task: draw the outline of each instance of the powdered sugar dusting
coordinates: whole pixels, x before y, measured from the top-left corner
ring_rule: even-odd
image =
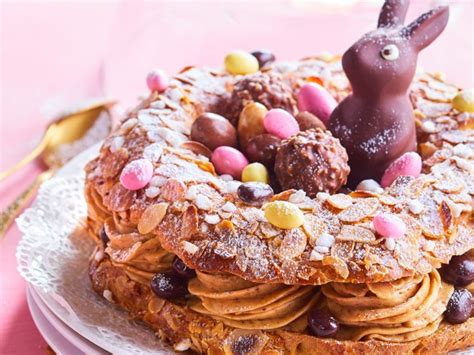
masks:
[[[362,149],[370,155],[374,155],[383,150],[388,154],[388,147],[393,144],[397,136],[398,128],[387,128],[382,131],[375,136],[360,144],[360,148]]]

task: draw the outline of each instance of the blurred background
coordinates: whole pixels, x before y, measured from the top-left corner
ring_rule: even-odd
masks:
[[[187,65],[221,65],[225,53],[236,48],[249,50],[265,48],[274,52],[279,60],[296,59],[323,52],[342,53],[362,34],[374,28],[382,0],[218,0],[198,1],[194,0],[152,1],[127,0],[107,1],[42,1],[2,0],[1,5],[1,61],[0,172],[16,161],[16,152],[27,152],[46,123],[58,109],[89,97],[106,96],[116,98],[125,106],[133,105],[138,94],[145,91],[145,75],[151,68],[160,67],[172,73]],[[408,15],[410,21],[431,7],[448,2],[451,6],[451,17],[449,26],[443,35],[420,55],[420,64],[428,70],[445,72],[448,80],[465,87],[473,87],[473,24],[474,2],[470,0],[439,1],[435,0],[413,0]]]
[[[104,96],[117,99],[124,108],[134,105],[139,94],[146,92],[145,76],[152,68],[161,68],[173,73],[188,65],[202,65],[221,66],[226,53],[233,49],[255,50],[267,49],[275,53],[278,60],[296,59],[324,52],[340,54],[364,33],[375,28],[382,0],[217,0],[197,1],[193,0],[147,1],[134,0],[64,1],[46,1],[0,0],[0,172],[14,164],[30,151],[39,140],[48,122],[60,111],[88,99]],[[474,0],[412,0],[408,16],[409,22],[430,8],[443,3],[451,4],[451,18],[447,30],[431,46],[420,54],[419,63],[426,70],[444,72],[447,80],[465,88],[474,87],[473,59],[474,53]],[[2,274],[0,278],[0,333],[14,335],[15,339],[0,339],[0,353],[35,353],[46,345],[31,321],[25,301],[24,281],[17,275],[14,251],[20,235],[14,226],[0,247]],[[43,168],[37,160],[0,185],[0,211],[15,198]]]

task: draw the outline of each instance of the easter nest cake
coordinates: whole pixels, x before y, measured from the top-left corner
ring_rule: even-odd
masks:
[[[343,70],[340,57],[328,55],[307,58],[293,62],[274,63],[271,53],[230,53],[223,69],[187,67],[168,81],[161,71],[147,77],[151,93],[138,107],[132,110],[104,143],[97,158],[87,164],[85,194],[88,205],[87,227],[97,246],[90,263],[92,286],[99,294],[149,325],[159,337],[171,343],[175,350],[215,354],[287,354],[444,353],[474,345],[474,320],[471,316],[474,287],[474,224],[472,216],[474,189],[474,117],[468,95],[444,81],[441,74],[417,73],[407,94],[413,109],[412,124],[416,132],[416,152],[402,152],[371,179],[351,181],[353,155],[335,129],[328,130],[337,104],[354,93]],[[363,147],[368,153],[384,148],[389,138],[377,135]]]

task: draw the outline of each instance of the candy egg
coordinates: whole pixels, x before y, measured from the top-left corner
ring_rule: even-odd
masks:
[[[364,191],[373,192],[379,194],[383,193],[384,191],[383,189],[378,182],[372,179],[367,179],[362,181],[356,186],[356,191]]]
[[[466,286],[474,281],[474,255],[471,256],[469,252],[465,254],[458,256],[453,256],[448,264],[442,266],[440,270],[443,280],[456,286]]]
[[[188,280],[196,276],[196,274],[195,270],[190,268],[180,259],[176,256],[175,256],[172,263],[172,268],[175,274],[176,274]]]
[[[264,118],[268,111],[265,106],[259,103],[255,102],[251,102],[245,106],[240,114],[237,129],[240,143],[241,147],[245,149],[250,139],[258,135],[265,133],[264,123]]]
[[[309,83],[302,86],[298,94],[297,100],[298,102],[298,107],[300,111],[307,111],[313,114],[319,118],[326,125],[332,112],[337,105],[336,101],[328,91],[320,85],[313,83]]]
[[[145,159],[139,159],[131,162],[126,165],[122,171],[120,177],[120,181],[123,187],[128,190],[138,190],[146,186],[151,179],[153,175],[153,165],[149,160]]]
[[[403,237],[406,232],[406,226],[404,222],[399,218],[393,214],[385,213],[380,213],[373,218],[373,226],[377,233],[383,237],[388,238],[399,238]]]
[[[295,119],[296,119],[299,125],[301,131],[305,131],[306,130],[319,128],[323,130],[327,130],[323,122],[313,114],[309,112],[305,111],[304,112],[300,112],[296,115]]]
[[[264,214],[269,223],[277,227],[284,229],[289,229],[296,228],[300,226],[304,223],[304,215],[302,211],[295,205],[291,203],[284,201],[274,201],[267,204],[264,210]]]
[[[466,90],[461,92],[455,96],[452,102],[453,108],[454,108],[459,111],[473,113],[474,111],[474,90],[472,89],[470,90]]]
[[[150,72],[147,76],[146,80],[148,88],[152,91],[162,92],[168,87],[169,83],[169,79],[166,73],[162,70],[157,69]]]
[[[268,183],[269,181],[269,174],[266,168],[263,164],[256,162],[257,163],[252,163],[248,165],[243,169],[242,174],[242,181],[245,182],[257,182]]]
[[[267,132],[281,139],[285,139],[299,132],[300,131],[299,126],[295,118],[291,114],[286,111],[282,109],[272,109],[265,115],[264,120],[264,126]]]
[[[240,185],[237,190],[237,194],[241,200],[245,202],[245,203],[254,204],[262,203],[270,199],[274,194],[273,189],[269,185],[265,183],[255,182],[247,182]]]
[[[244,51],[239,50],[235,50],[226,55],[224,62],[225,68],[229,73],[236,75],[243,75],[255,73],[259,70],[259,63],[256,57],[249,53]]]
[[[277,150],[281,143],[281,139],[272,135],[268,134],[262,134],[252,138],[248,143],[246,149],[246,154],[250,161],[255,162],[259,162],[265,165],[269,169],[273,169],[275,161]]]
[[[466,322],[470,318],[472,310],[472,295],[470,291],[464,288],[455,288],[455,289],[446,307],[444,315],[446,321],[452,324],[460,324]]]
[[[307,313],[307,320],[310,332],[315,335],[319,337],[328,337],[336,334],[339,329],[339,324],[337,320],[331,315],[327,312],[321,309],[316,308]]]
[[[262,50],[257,50],[250,53],[258,60],[259,66],[261,68],[275,61],[275,59],[276,59],[274,54],[268,51]]]
[[[226,146],[222,146],[215,149],[211,157],[211,160],[219,174],[227,174],[231,176],[236,179],[240,179],[243,170],[249,163],[245,156],[238,150],[234,148]]]
[[[422,161],[420,155],[414,152],[409,152],[404,154],[397,159],[389,165],[384,174],[381,180],[381,186],[385,188],[389,186],[400,176],[409,176],[418,177],[421,173],[422,165]]]
[[[191,140],[201,143],[211,150],[213,150],[220,146],[224,146],[237,147],[237,134],[233,125],[224,117],[213,113],[204,113],[195,120],[191,128]]]
[[[173,272],[172,270],[157,273],[151,278],[150,286],[152,290],[158,297],[166,299],[174,299],[182,297],[187,294],[187,284],[186,280],[181,277]]]

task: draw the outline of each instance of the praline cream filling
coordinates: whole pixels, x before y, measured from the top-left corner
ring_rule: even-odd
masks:
[[[113,265],[122,268],[129,277],[133,280],[148,285],[154,274],[158,272],[170,269],[173,258],[173,255],[162,248],[157,238],[153,236],[142,235],[135,231],[129,230],[126,226],[117,224],[111,217],[103,223],[110,240],[105,251],[109,255]]]
[[[319,298],[319,290],[313,286],[294,286],[279,284],[258,284],[246,281],[238,277],[226,274],[219,274],[213,275],[197,272],[197,277],[189,282],[188,289],[191,295],[196,296],[196,300],[190,305],[191,309],[199,313],[204,314],[221,321],[226,325],[241,329],[256,329],[267,330],[276,329],[289,326],[291,330],[304,331],[306,321],[299,322],[300,318],[305,316],[308,310],[315,306]]]
[[[322,291],[327,301],[327,307],[343,326],[338,333],[337,338],[357,341],[362,340],[374,339],[395,342],[403,342],[415,340],[429,335],[435,332],[443,318],[443,314],[454,289],[451,285],[442,282],[438,272],[434,271],[427,275],[404,278],[396,281],[373,284],[349,284],[331,283],[323,286]]]
[[[189,292],[196,297],[190,304],[190,308],[195,311],[221,321],[225,324],[239,329],[256,330],[269,330],[281,328],[298,332],[306,332],[306,315],[309,310],[315,307],[327,308],[338,320],[342,326],[336,335],[336,339],[357,341],[373,339],[394,342],[407,342],[428,336],[437,330],[454,288],[442,281],[438,272],[434,271],[430,274],[405,278],[391,282],[368,284],[330,283],[322,286],[322,298],[317,288],[312,286],[293,286],[278,284],[256,284],[228,274],[217,274],[211,275],[198,272],[196,278],[189,282]]]

